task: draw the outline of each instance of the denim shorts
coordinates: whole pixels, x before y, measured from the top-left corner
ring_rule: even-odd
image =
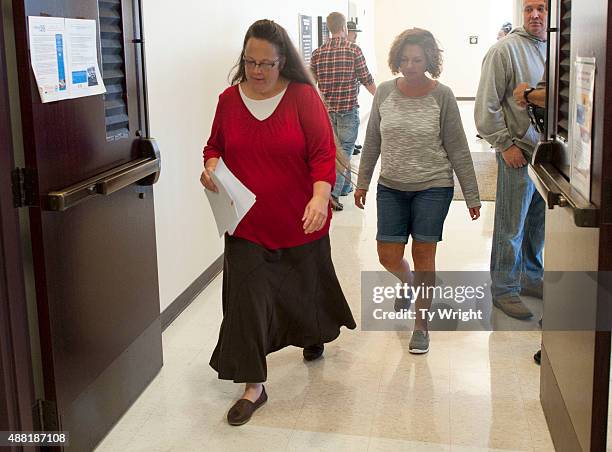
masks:
[[[442,240],[443,225],[452,200],[454,191],[454,187],[436,187],[420,191],[404,191],[392,189],[378,183],[377,190],[377,235],[376,240],[382,242],[407,243],[410,235],[417,242],[438,242]]]

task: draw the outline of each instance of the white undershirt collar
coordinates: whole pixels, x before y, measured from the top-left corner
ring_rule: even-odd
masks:
[[[260,121],[263,121],[272,115],[280,103],[287,88],[286,86],[279,94],[267,99],[258,100],[249,98],[244,92],[241,85],[239,85],[239,89],[240,95],[245,105],[254,117]]]

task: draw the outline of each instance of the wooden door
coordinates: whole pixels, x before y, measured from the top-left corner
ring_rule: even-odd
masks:
[[[160,159],[153,140],[148,139],[148,129],[140,5],[134,0],[13,0],[13,13],[16,39],[26,171],[21,171],[25,189],[35,193],[24,201],[28,205],[35,278],[45,397],[44,408],[52,415],[43,417],[41,428],[70,431],[70,450],[90,450],[97,444],[158,372],[162,364],[161,335],[152,183],[159,173]],[[99,37],[99,61],[107,94],[42,104],[29,61],[27,28],[28,16],[54,16],[97,20]]]
[[[605,451],[606,447],[610,369],[610,319],[609,272],[612,268],[612,104],[609,93],[612,64],[610,5],[607,0],[552,0],[550,11],[551,27],[549,60],[548,131],[546,139],[537,149],[529,173],[547,203],[545,255],[544,310],[542,342],[541,401],[556,450],[564,451]],[[594,57],[596,61],[595,92],[592,141],[590,190],[588,194],[577,191],[572,177],[571,164],[575,147],[572,143],[572,93],[575,89],[574,75],[576,59],[580,57]]]

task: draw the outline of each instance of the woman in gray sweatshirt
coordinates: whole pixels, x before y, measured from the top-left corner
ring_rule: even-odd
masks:
[[[389,65],[393,74],[401,73],[402,77],[382,83],[376,90],[360,163],[355,202],[358,208],[363,208],[376,163],[381,157],[381,169],[377,187],[377,249],[380,263],[405,284],[432,286],[435,282],[435,258],[437,243],[442,240],[443,225],[453,196],[453,170],[457,175],[471,217],[474,221],[480,217],[480,199],[472,160],[456,100],[451,89],[432,79],[440,76],[442,63],[441,52],[432,33],[417,28],[404,31],[394,40],[389,55]],[[416,302],[416,321],[409,347],[410,353],[426,353],[430,347],[426,318],[422,313],[429,308],[431,300],[420,297]],[[414,279],[404,253],[409,236],[413,237],[412,254],[416,274]],[[396,310],[408,309],[410,300],[398,298],[395,303]]]

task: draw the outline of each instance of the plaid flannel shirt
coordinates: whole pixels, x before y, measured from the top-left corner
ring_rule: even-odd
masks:
[[[366,85],[373,84],[374,80],[367,67],[365,59],[359,46],[343,38],[333,38],[314,51],[311,60],[311,69],[317,80],[319,88],[325,98],[329,112],[346,112],[358,106],[357,99],[359,88],[359,83]]]

